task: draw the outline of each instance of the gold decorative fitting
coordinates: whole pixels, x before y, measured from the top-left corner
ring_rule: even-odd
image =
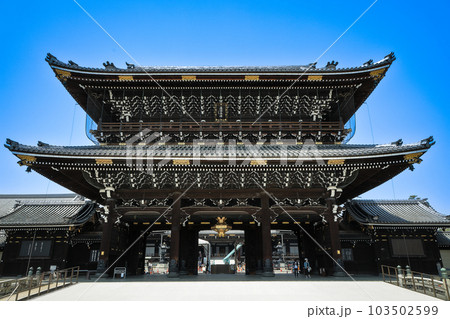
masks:
[[[332,160],[328,160],[327,164],[330,165],[342,165],[346,162],[345,161],[344,159],[336,159]]]
[[[190,161],[188,160],[173,160],[173,165],[190,165]]]
[[[71,76],[71,72],[63,70],[58,69],[54,69],[55,72],[58,79],[66,79],[70,77]]]
[[[267,161],[265,160],[252,160],[250,163],[250,165],[254,166],[258,166],[267,165]]]
[[[246,75],[245,78],[245,80],[259,80],[259,75]]]
[[[225,233],[230,230],[232,229],[232,227],[226,224],[226,217],[217,217],[217,219],[218,223],[215,226],[211,227],[211,230],[215,231],[218,233],[218,237],[225,237]]]
[[[34,162],[36,161],[36,157],[35,156],[25,155],[17,155],[17,157],[24,161],[30,162]]]
[[[309,81],[321,81],[323,78],[323,76],[319,75],[309,75],[308,78]]]
[[[113,164],[113,161],[110,159],[95,159],[97,165],[98,164],[109,165]]]
[[[420,156],[421,156],[425,153],[423,152],[419,152],[415,153],[409,154],[404,155],[404,160],[411,161],[409,162],[414,163],[418,162]]]
[[[134,76],[128,75],[119,75],[118,77],[120,82],[121,81],[132,81],[134,80],[133,77]]]
[[[383,77],[385,73],[386,69],[387,68],[381,68],[383,69],[375,70],[370,72],[370,76],[372,76],[377,79],[379,79]]]
[[[185,81],[191,80],[195,80],[197,79],[196,76],[189,76],[185,75],[187,76],[182,76],[182,80],[187,80]]]

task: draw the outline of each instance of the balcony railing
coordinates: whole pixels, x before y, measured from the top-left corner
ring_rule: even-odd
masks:
[[[198,124],[194,122],[167,122],[117,123],[100,123],[97,130],[92,131],[97,136],[100,132],[109,133],[121,132],[126,133],[136,133],[147,129],[151,131],[162,132],[178,132],[182,131],[186,133],[194,131],[201,131],[205,133],[222,131],[223,132],[256,132],[260,130],[269,132],[288,131],[299,132],[297,131],[308,132],[316,132],[320,131],[324,133],[329,133],[333,132],[344,131],[343,126],[338,122],[255,122],[230,122],[221,121],[217,122],[198,122]]]

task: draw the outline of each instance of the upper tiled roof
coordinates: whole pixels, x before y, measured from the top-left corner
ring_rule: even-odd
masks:
[[[25,145],[9,140],[5,146],[13,152],[17,152],[31,154],[42,154],[66,156],[71,156],[116,157],[141,156],[157,158],[180,157],[191,158],[201,156],[202,159],[211,159],[234,156],[238,158],[258,157],[265,158],[278,158],[285,156],[288,158],[303,159],[310,158],[316,159],[320,157],[324,159],[338,157],[348,158],[366,156],[373,156],[387,154],[394,154],[406,152],[425,151],[434,143],[431,137],[418,143],[402,145],[393,144],[379,145],[362,145],[334,144],[324,145],[320,144],[286,145],[236,145],[232,147],[227,145],[214,145],[210,146],[204,145],[199,146],[185,145],[159,145],[137,146],[114,145],[102,146],[53,146],[49,145],[37,146],[31,146]]]
[[[53,67],[58,67],[83,72],[121,73],[198,73],[222,73],[226,72],[237,73],[296,73],[308,71],[309,72],[327,72],[332,73],[349,71],[368,70],[382,66],[391,64],[395,59],[395,55],[391,53],[381,60],[373,64],[372,60],[367,62],[360,66],[349,68],[336,68],[337,62],[332,62],[321,68],[317,68],[315,63],[311,63],[307,65],[271,66],[136,66],[131,64],[127,64],[127,68],[119,68],[108,61],[104,64],[105,68],[95,68],[83,67],[71,61],[64,63],[51,54],[47,53],[46,61]]]
[[[410,199],[412,200],[353,200],[345,204],[347,212],[358,222],[362,224],[373,225],[423,225],[443,227],[450,226],[450,221],[436,211],[425,200]]]
[[[448,232],[438,231],[436,236],[439,248],[440,247],[450,247],[450,232]]]
[[[0,194],[0,218],[12,212],[21,202],[44,201],[54,202],[71,200],[80,199],[79,195],[71,193],[73,194],[47,194],[49,195],[41,194]]]
[[[64,227],[80,225],[87,221],[95,211],[95,204],[83,201],[77,200],[75,201],[42,201],[22,202],[9,214],[0,218],[0,228],[23,227]]]

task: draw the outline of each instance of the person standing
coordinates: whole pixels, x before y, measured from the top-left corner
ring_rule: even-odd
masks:
[[[304,273],[306,278],[311,278],[310,274],[311,270],[311,267],[309,262],[307,258],[305,258],[304,263]]]
[[[294,277],[297,278],[299,274],[299,265],[298,261],[295,261],[293,265],[293,269]]]

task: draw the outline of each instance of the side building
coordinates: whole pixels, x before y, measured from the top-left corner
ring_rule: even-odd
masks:
[[[60,269],[73,266],[89,267],[90,261],[94,262],[94,268],[98,259],[98,248],[102,233],[97,233],[97,239],[85,240],[95,228],[98,223],[96,216],[96,205],[75,194],[63,194],[61,195],[0,195],[0,206],[2,215],[0,219],[0,235],[4,240],[4,247],[0,264],[0,275],[7,276],[26,275],[30,266],[35,270],[39,267],[46,271],[53,265]]]
[[[436,212],[426,200],[419,199],[397,200],[363,200],[355,199],[346,203],[344,217],[341,226],[347,230],[341,234],[352,234],[354,239],[347,238],[346,242],[342,244],[344,262],[347,270],[357,272],[363,271],[368,272],[372,269],[376,274],[382,265],[395,266],[400,265],[404,268],[408,264],[413,270],[427,273],[436,274],[444,265],[438,244],[439,233],[444,229],[450,226],[450,221],[443,215]]]

